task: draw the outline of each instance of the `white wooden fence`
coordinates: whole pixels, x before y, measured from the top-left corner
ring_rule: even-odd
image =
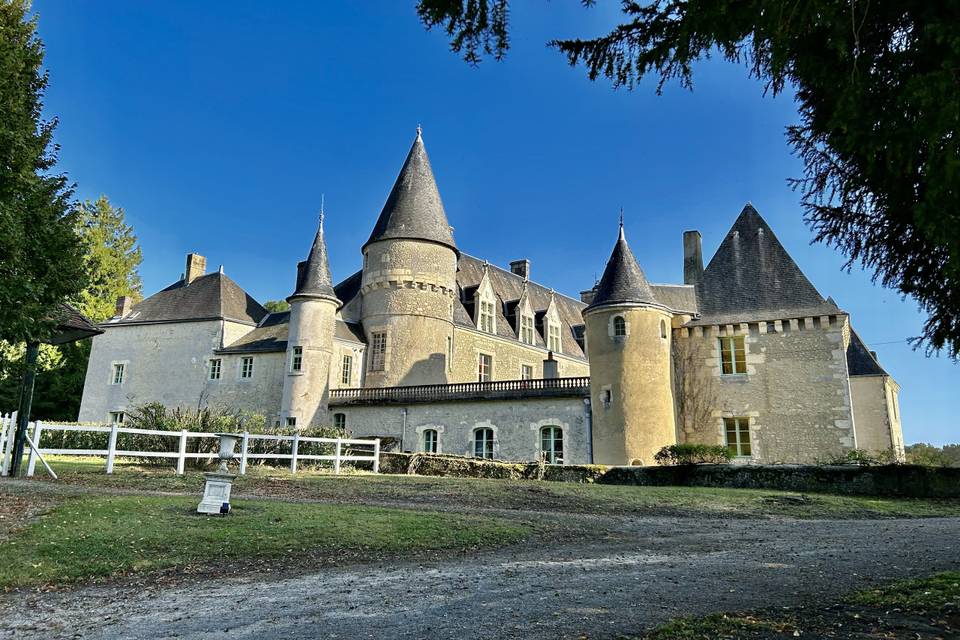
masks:
[[[180,431],[167,431],[127,428],[117,425],[66,425],[36,421],[28,424],[28,436],[33,446],[28,444],[27,476],[34,475],[37,461],[44,455],[104,457],[106,473],[113,473],[115,459],[119,457],[156,458],[176,459],[176,474],[184,474],[186,459],[217,460],[217,452],[201,453],[187,453],[188,439],[219,439],[215,433]],[[239,474],[245,474],[248,462],[252,460],[288,460],[291,473],[296,473],[300,461],[333,461],[334,473],[340,474],[342,462],[372,463],[372,472],[379,473],[380,439],[317,438],[298,435],[272,435],[245,432],[240,433]],[[100,432],[109,434],[107,449],[56,449],[39,447],[43,431],[80,432]],[[120,434],[168,437],[173,446],[167,451],[117,450],[117,439]],[[4,476],[9,474],[16,423],[16,412],[0,416],[0,450],[2,462],[0,473]],[[250,443],[257,440],[291,442],[290,453],[250,453]],[[298,453],[300,443],[324,443],[333,445],[334,453],[329,455],[303,454]],[[356,451],[354,447],[369,447],[372,451]]]

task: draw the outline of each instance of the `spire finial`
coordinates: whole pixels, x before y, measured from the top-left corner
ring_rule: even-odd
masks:
[[[325,198],[325,194],[321,193],[321,201],[319,213],[319,226],[322,231],[324,219],[325,214],[324,210]]]
[[[623,209],[621,206],[620,210],[619,223],[619,238],[624,240],[624,224],[623,213]]]
[[[416,130],[417,137],[418,139],[421,138],[422,134],[422,128],[420,124],[418,123]]]

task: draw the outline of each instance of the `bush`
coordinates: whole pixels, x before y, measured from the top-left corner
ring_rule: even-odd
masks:
[[[876,466],[894,464],[898,463],[896,455],[892,449],[872,452],[861,449],[854,449],[820,462],[823,465],[843,465],[866,466]]]
[[[734,455],[726,446],[684,443],[664,447],[654,455],[654,460],[660,465],[723,464],[729,462]]]

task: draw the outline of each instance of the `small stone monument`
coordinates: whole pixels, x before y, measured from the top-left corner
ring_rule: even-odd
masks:
[[[233,481],[237,476],[228,472],[228,462],[233,459],[237,442],[241,440],[241,434],[218,433],[217,435],[220,439],[218,456],[220,460],[219,469],[215,472],[205,472],[206,482],[203,497],[197,509],[197,513],[225,515],[230,512],[230,498]]]

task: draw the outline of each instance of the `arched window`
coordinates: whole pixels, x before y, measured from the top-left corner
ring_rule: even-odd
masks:
[[[438,449],[438,432],[434,429],[424,429],[422,436],[422,451],[429,453],[437,453]]]
[[[547,426],[542,428],[540,432],[541,440],[541,453],[544,459],[547,464],[563,464],[563,442],[562,429],[558,426]]]
[[[660,325],[660,335],[661,339],[667,339],[667,327],[665,321],[661,318]]]
[[[492,428],[481,428],[474,431],[474,457],[492,459],[494,456],[494,434]]]
[[[626,324],[624,318],[621,316],[615,316],[613,320],[614,336],[626,336]]]

